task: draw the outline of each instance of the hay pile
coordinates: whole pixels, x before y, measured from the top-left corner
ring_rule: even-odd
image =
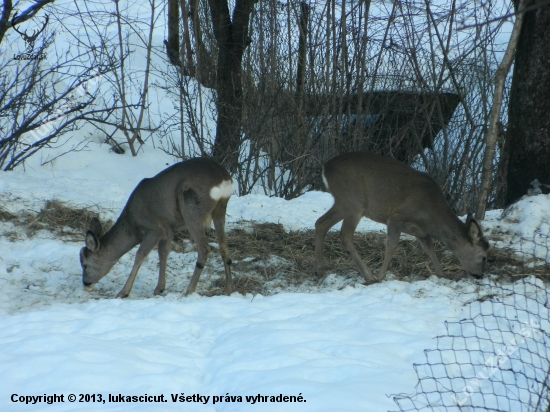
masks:
[[[0,221],[8,221],[13,222],[17,221],[17,217],[13,214],[4,208],[0,206]]]
[[[11,222],[15,225],[24,227],[27,236],[32,236],[39,230],[46,230],[59,235],[64,236],[64,240],[74,240],[83,241],[83,234],[87,231],[91,218],[98,215],[89,209],[91,208],[78,208],[70,207],[58,200],[47,200],[43,208],[37,213],[26,211],[17,216],[12,214],[4,209],[0,208],[0,221],[7,221]],[[104,224],[104,230],[108,230],[113,225],[113,221],[109,221]]]
[[[244,229],[235,229],[228,233],[228,242],[232,258],[234,261],[235,289],[244,294],[248,293],[268,295],[281,290],[287,290],[307,284],[320,284],[325,279],[319,279],[314,272],[314,230],[286,232],[281,224],[241,222]],[[435,274],[426,254],[415,240],[402,239],[392,259],[391,270],[395,279],[410,281],[423,280]],[[516,278],[534,275],[550,282],[550,265],[529,267],[512,253],[498,249],[490,249],[488,257],[488,271],[502,281],[512,281]],[[335,273],[339,276],[350,278],[353,282],[364,283],[338,237],[338,232],[330,232],[325,239],[324,257],[327,273]],[[365,264],[376,274],[382,264],[384,256],[386,235],[382,233],[360,233],[354,235],[354,243]],[[463,270],[456,257],[439,242],[435,242],[435,250],[446,277],[455,281],[470,277]],[[221,275],[211,286],[206,295],[223,295],[225,291],[225,279]],[[212,231],[209,235],[209,243],[217,242]],[[211,256],[218,254],[213,250]],[[220,267],[217,263],[211,265]]]
[[[80,232],[85,232],[89,226],[91,220],[96,214],[92,212],[87,208],[72,208],[65,206],[62,202],[55,200],[50,200],[46,202],[44,207],[38,214],[35,221],[31,225],[36,225],[37,228],[49,230],[55,233],[63,233],[72,232],[66,228],[77,230]]]
[[[264,260],[271,255],[275,255],[292,263],[294,270],[304,276],[313,276],[314,262],[314,230],[295,231],[285,232],[281,224],[261,223],[254,223],[250,230],[237,229],[230,232],[228,239],[231,252],[238,260],[251,256]],[[417,243],[403,240],[393,257],[392,268],[403,277],[415,274],[426,277],[432,276],[433,272],[429,265],[428,258]],[[343,275],[352,272],[356,272],[354,264],[342,245],[337,232],[329,232],[326,237],[324,251],[325,264],[327,272]],[[354,243],[359,253],[368,267],[376,271],[381,266],[384,256],[386,235],[382,233],[359,233],[354,235]],[[462,272],[459,263],[452,255],[442,254],[443,249],[439,243],[436,250],[445,272],[452,276]]]
[[[286,232],[281,224],[265,223],[255,223],[242,221],[227,235],[233,266],[235,289],[244,294],[248,293],[269,295],[305,285],[320,285],[324,279],[319,279],[314,272],[314,230],[292,231]],[[29,237],[39,230],[47,230],[60,236],[66,241],[82,242],[90,221],[96,214],[88,208],[72,208],[57,200],[51,200],[36,214],[27,213],[17,216],[0,208],[0,220],[9,221],[25,229]],[[411,281],[426,279],[434,274],[430,261],[416,240],[402,239],[392,259],[391,271],[396,279]],[[489,251],[488,271],[502,280],[512,280],[519,277],[534,275],[550,281],[550,265],[529,265],[508,251],[494,248]],[[329,232],[325,239],[324,254],[326,271],[349,279],[351,283],[364,283],[338,237],[338,232]],[[386,233],[356,233],[354,237],[355,246],[367,266],[376,274],[384,259]],[[444,272],[449,279],[458,280],[467,276],[454,255],[438,242],[435,242],[435,250]],[[194,249],[190,242],[188,232],[175,235],[172,250],[180,253]],[[214,276],[206,295],[220,295],[225,293],[225,276]],[[223,269],[216,250],[212,250],[206,271],[223,274]],[[209,244],[216,245],[217,241],[213,231],[208,231]],[[103,229],[108,230],[114,222],[106,222]]]

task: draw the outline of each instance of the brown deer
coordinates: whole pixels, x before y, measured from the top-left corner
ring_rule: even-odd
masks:
[[[432,261],[437,276],[444,275],[434,250],[432,238],[439,240],[455,254],[465,270],[476,277],[483,274],[489,245],[483,236],[481,228],[475,219],[469,214],[465,224],[453,213],[436,181],[426,173],[419,172],[400,162],[390,158],[365,152],[357,152],[339,155],[326,162],[323,166],[323,179],[328,191],[334,196],[334,204],[330,210],[317,220],[315,227],[315,271],[319,277],[324,277],[323,246],[326,234],[331,227],[343,219],[340,237],[341,241],[360,272],[368,283],[376,280],[370,269],[366,267],[353,245],[353,234],[362,216],[387,225],[387,232],[385,257],[378,276],[379,281],[384,275],[390,264],[391,258],[398,245],[400,234],[403,232],[416,237],[424,250]]]
[[[228,201],[233,191],[233,182],[227,170],[213,160],[198,158],[194,158],[171,166],[152,178],[144,179],[139,183],[130,196],[127,203],[113,227],[104,235],[99,221],[94,217],[85,238],[85,245],[80,252],[80,260],[83,272],[82,279],[84,285],[90,287],[104,277],[121,257],[135,246],[140,244],[135,257],[135,261],[127,282],[116,298],[124,298],[129,295],[141,263],[158,243],[159,267],[158,283],[154,291],[155,295],[161,294],[165,288],[165,277],[167,258],[170,252],[173,233],[178,232],[187,227],[199,251],[195,269],[187,289],[187,294],[193,293],[205,264],[209,248],[205,232],[205,226],[209,228],[213,220],[226,275],[226,294],[231,295],[233,288],[230,266],[231,262],[225,234],[225,218]]]

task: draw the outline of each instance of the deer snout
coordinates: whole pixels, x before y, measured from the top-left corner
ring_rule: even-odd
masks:
[[[89,282],[87,281],[83,278],[82,282],[84,286],[84,289],[89,292],[90,291],[92,291],[95,284],[95,282]]]
[[[481,262],[481,266],[479,270],[474,271],[470,272],[470,275],[475,278],[478,279],[482,279],[485,271],[486,261],[486,257],[482,257]]]

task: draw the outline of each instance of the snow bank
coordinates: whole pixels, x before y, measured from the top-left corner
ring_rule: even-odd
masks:
[[[187,299],[157,298],[142,300],[103,300],[76,305],[59,304],[47,309],[11,316],[0,316],[0,372],[5,378],[0,390],[0,410],[22,410],[30,407],[10,402],[11,394],[24,395],[63,394],[65,401],[52,406],[42,403],[31,406],[33,411],[52,410],[153,410],[226,411],[249,410],[382,411],[396,406],[387,394],[411,390],[416,380],[411,364],[422,359],[424,349],[433,342],[431,338],[444,332],[443,319],[459,319],[462,307],[455,290],[434,280],[411,284],[394,281],[359,289],[352,288],[324,294],[282,294],[270,297],[239,296],[204,298],[194,295]],[[173,403],[170,394],[210,396],[221,395],[241,396],[244,402],[194,403]],[[302,395],[306,403],[261,403],[251,406],[246,401],[246,395]],[[109,394],[131,396],[163,394],[167,402],[122,404],[108,402]],[[68,394],[101,394],[105,404],[67,402]]]

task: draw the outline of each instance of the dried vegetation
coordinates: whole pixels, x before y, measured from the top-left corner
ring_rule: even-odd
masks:
[[[314,262],[314,230],[307,230],[286,232],[281,224],[243,222],[237,228],[228,233],[228,242],[234,264],[235,289],[241,293],[262,294],[266,295],[296,288],[305,283],[320,284],[325,280],[317,278],[313,270]],[[0,221],[9,221],[18,226],[23,226],[29,236],[40,230],[48,230],[70,241],[81,241],[91,219],[96,214],[87,208],[71,208],[59,201],[54,200],[47,202],[38,214],[27,213],[17,216],[4,209],[0,209]],[[409,281],[426,279],[434,273],[428,258],[416,241],[403,238],[393,258],[391,270],[394,278]],[[489,272],[503,281],[509,281],[515,278],[533,275],[550,281],[550,265],[529,265],[508,250],[492,248],[489,255]],[[325,241],[324,255],[327,272],[349,279],[352,283],[363,282],[347,253],[343,248],[336,232],[329,232]],[[366,264],[376,273],[383,261],[386,237],[384,233],[357,233],[354,237],[356,247]],[[466,276],[455,256],[437,241],[434,246],[444,272],[449,279],[458,280]],[[180,253],[189,250],[189,234],[185,232],[176,235],[173,250]],[[225,292],[224,277],[220,276],[213,279],[206,295],[220,295]],[[214,232],[208,231],[209,241],[215,249],[216,240]],[[223,271],[220,265],[213,263],[208,265],[213,272]],[[218,257],[214,249],[211,254],[212,261]],[[106,230],[114,223],[105,222]]]
[[[87,208],[76,208],[66,206],[63,202],[56,200],[47,200],[43,208],[38,213],[34,213],[27,211],[17,215],[12,214],[4,209],[0,208],[0,221],[6,221],[11,222],[15,225],[24,227],[27,236],[31,236],[40,230],[46,230],[56,234],[67,236],[69,240],[82,241],[82,233],[85,233],[89,225],[91,218],[98,215]],[[108,230],[114,223],[109,221],[104,224],[104,229]]]

